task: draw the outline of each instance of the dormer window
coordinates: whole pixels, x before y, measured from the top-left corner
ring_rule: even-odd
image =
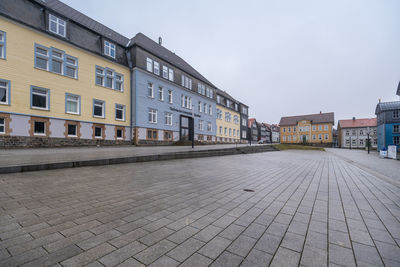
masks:
[[[64,37],[66,36],[66,22],[63,20],[51,14],[49,14],[49,31],[61,36]]]
[[[116,47],[115,44],[112,43],[107,41],[104,41],[104,54],[113,58],[115,58]]]

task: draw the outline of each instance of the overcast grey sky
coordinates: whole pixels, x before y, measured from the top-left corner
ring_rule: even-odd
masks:
[[[376,104],[380,98],[384,101],[399,100],[395,93],[400,77],[400,0],[261,0],[257,1],[211,0],[194,1],[182,0],[157,0],[151,1],[113,0],[61,0],[74,8],[129,38],[140,31],[156,41],[162,35],[164,46],[179,55],[219,88],[228,92],[234,97],[250,106],[250,115],[260,121],[277,124],[282,116],[334,111],[336,120],[357,117],[373,117]]]

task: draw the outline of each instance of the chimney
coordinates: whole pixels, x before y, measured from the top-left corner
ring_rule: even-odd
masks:
[[[381,99],[380,98],[378,99],[379,103],[381,103]]]
[[[322,114],[322,111],[320,111],[320,114]]]
[[[352,118],[353,122],[356,118],[354,117]]]
[[[160,45],[162,45],[162,39],[161,35],[158,39],[159,46]]]

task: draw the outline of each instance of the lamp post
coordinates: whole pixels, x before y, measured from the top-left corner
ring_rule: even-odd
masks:
[[[370,154],[370,136],[371,130],[368,126],[367,131],[367,140],[368,154]]]

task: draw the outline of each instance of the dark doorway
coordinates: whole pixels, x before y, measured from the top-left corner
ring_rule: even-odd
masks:
[[[180,140],[188,141],[192,141],[194,137],[194,123],[193,118],[181,115],[180,120]]]

